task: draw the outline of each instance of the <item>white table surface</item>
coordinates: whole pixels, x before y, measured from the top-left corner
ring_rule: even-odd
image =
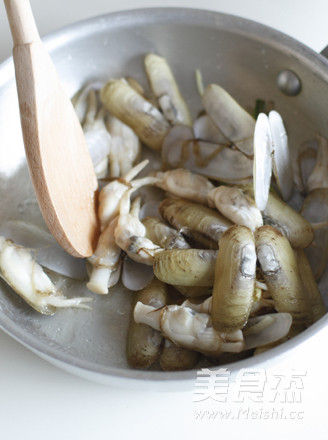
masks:
[[[111,439],[132,437],[136,439],[163,439],[170,435],[176,438],[188,438],[192,439],[215,434],[219,438],[239,438],[243,435],[247,438],[274,438],[279,434],[283,437],[327,439],[323,429],[327,424],[327,331],[322,332],[311,346],[302,347],[294,356],[281,364],[281,368],[300,370],[307,369],[307,375],[301,408],[304,413],[300,420],[291,420],[289,416],[284,420],[222,420],[218,417],[212,420],[197,419],[195,415],[195,405],[192,401],[194,391],[155,394],[151,392],[122,390],[89,382],[62,371],[44,361],[12,339],[0,330],[0,439],[80,439]],[[245,17],[273,27],[299,40],[318,52],[328,43],[328,2],[321,0],[187,0],[164,1],[146,0],[124,0],[117,2],[110,0],[94,0],[90,1],[74,0],[31,0],[39,30],[42,35],[69,23],[98,14],[125,9],[155,6],[170,6],[191,7],[215,10]],[[0,62],[11,54],[11,38],[2,1],[0,7]]]

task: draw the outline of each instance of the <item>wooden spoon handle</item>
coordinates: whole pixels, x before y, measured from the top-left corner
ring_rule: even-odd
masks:
[[[29,0],[4,0],[5,5],[10,26],[11,32],[13,38],[14,46],[29,44],[40,40],[39,34],[36,25],[31,8]]]

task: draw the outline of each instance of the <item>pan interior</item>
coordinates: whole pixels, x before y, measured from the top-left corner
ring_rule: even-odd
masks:
[[[273,101],[276,109],[281,113],[285,121],[294,157],[296,148],[301,142],[313,138],[318,131],[328,138],[328,126],[326,116],[327,101],[324,97],[327,87],[327,66],[324,60],[298,43],[272,30],[248,21],[222,14],[180,9],[155,9],[128,12],[99,17],[65,28],[46,38],[46,43],[61,78],[70,96],[88,82],[127,75],[134,77],[148,88],[143,65],[144,54],[154,52],[165,57],[171,66],[194,117],[202,108],[195,81],[195,69],[201,69],[204,83],[218,83],[236,98],[241,105],[251,109],[257,99]],[[1,281],[0,286],[0,325],[19,340],[36,350],[68,363],[109,374],[115,369],[125,370],[129,368],[125,358],[125,342],[132,298],[131,294],[120,285],[107,296],[96,296],[87,290],[84,282],[73,282],[68,280],[64,286],[66,296],[92,296],[94,300],[91,311],[71,309],[58,310],[54,316],[42,316],[28,306]],[[46,230],[36,201],[25,161],[24,150],[20,132],[19,116],[12,61],[8,60],[0,68],[0,224],[13,219],[31,222]],[[277,87],[277,76],[284,68],[296,72],[302,83],[301,93],[294,97],[284,96]],[[321,286],[324,293],[328,295],[327,272]],[[285,350],[282,346],[274,352],[276,356]],[[243,361],[236,363],[236,368],[240,368]],[[170,376],[163,373],[163,380]],[[307,338],[306,333],[300,337]]]

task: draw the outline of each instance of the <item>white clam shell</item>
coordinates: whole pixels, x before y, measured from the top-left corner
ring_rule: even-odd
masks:
[[[253,172],[254,195],[256,204],[261,212],[265,209],[268,199],[269,194],[272,170],[272,141],[269,120],[265,113],[260,113],[256,122],[254,134],[254,149]]]
[[[269,122],[273,146],[273,170],[279,189],[284,200],[287,201],[292,197],[294,186],[294,179],[289,148],[288,145],[288,140],[283,121],[279,113],[273,110],[269,114]]]

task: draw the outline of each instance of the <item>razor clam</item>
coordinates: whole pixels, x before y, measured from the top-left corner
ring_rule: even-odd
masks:
[[[153,270],[156,277],[167,284],[182,286],[195,286],[212,287],[214,279],[215,262],[217,255],[217,251],[210,250],[188,249],[172,249],[170,250],[165,250],[156,254],[154,258]]]
[[[308,297],[309,297],[311,306],[313,313],[314,322],[320,319],[326,312],[326,308],[322,297],[316,282],[313,275],[311,267],[305,253],[303,249],[299,249],[296,253],[296,257],[303,286]]]
[[[196,364],[199,358],[199,352],[178,346],[169,340],[165,338],[163,347],[159,358],[160,366],[163,371],[182,371],[192,369]]]
[[[208,202],[210,207],[214,207],[228,219],[237,224],[246,226],[253,231],[258,227],[263,225],[263,221],[262,216],[253,199],[242,191],[242,189],[237,187],[220,186],[213,189],[208,193]]]
[[[130,195],[139,187],[135,187],[126,191],[122,197],[120,203],[120,212],[118,218],[118,222],[114,232],[115,242],[132,259],[137,262],[143,263],[152,266],[155,255],[159,252],[163,252],[162,248],[156,245],[146,237],[146,228],[139,219],[140,205],[140,197],[134,200],[132,205],[130,201]],[[141,179],[142,180],[153,179],[152,177]]]
[[[159,356],[163,338],[160,333],[149,326],[141,323],[136,323],[133,317],[133,311],[136,303],[139,301],[144,304],[152,306],[156,308],[160,308],[166,305],[168,300],[168,297],[165,285],[158,280],[154,278],[150,285],[139,292],[135,294],[129,326],[126,347],[128,364],[134,368],[147,369],[156,361]]]
[[[189,170],[213,179],[228,183],[246,183],[251,181],[253,169],[253,161],[249,159],[237,150],[229,147],[230,143],[218,144],[194,139],[192,128],[185,125],[176,125],[169,130],[164,140],[162,147],[162,161],[164,169],[177,168],[185,168]]]
[[[273,167],[273,172],[280,192],[284,201],[288,201],[292,197],[294,186],[294,177],[290,154],[287,136],[283,122],[283,121],[279,113],[272,109],[269,114],[269,121],[273,147],[273,159],[272,163]]]
[[[260,297],[256,298],[253,297],[253,301],[250,314],[251,317],[259,313],[263,313],[263,311],[266,313],[270,312],[274,312],[274,304],[273,300],[264,298],[260,294]],[[182,304],[187,307],[189,307],[198,312],[202,313],[206,313],[210,315],[212,314],[212,309],[213,297],[211,296],[201,302],[194,302],[195,298],[191,300],[187,299]],[[188,296],[188,288],[184,288],[186,289],[185,296]],[[201,295],[189,295],[189,297],[196,297]],[[212,292],[204,292],[203,295],[208,294]],[[257,282],[255,282],[256,287]]]
[[[125,79],[129,86],[135,90],[135,91],[141,95],[141,96],[146,97],[146,95],[144,87],[142,85],[136,78],[128,76],[129,77],[125,77]]]
[[[108,294],[108,289],[117,283],[120,272],[121,262],[121,250],[115,242],[114,233],[118,223],[118,217],[115,217],[106,227],[99,236],[97,246],[93,255],[86,260],[91,264],[92,268],[90,272],[90,278],[87,284],[88,289],[97,294]]]
[[[159,182],[155,185],[177,197],[179,197],[203,204],[207,205],[207,198],[208,192],[214,188],[214,185],[205,177],[192,172],[186,169],[179,168],[163,172],[159,171],[151,174],[159,179]]]
[[[273,226],[280,230],[288,239],[292,247],[295,249],[308,247],[312,243],[314,236],[314,232],[310,223],[303,217],[277,196],[272,193],[269,193],[267,205],[262,213],[264,224],[268,224]],[[254,194],[253,189],[249,186],[243,188],[244,191],[252,197]]]
[[[132,168],[134,163],[138,160],[141,152],[141,147],[139,139],[131,128],[115,117],[110,114],[107,119],[107,128],[111,136],[111,147],[109,153],[110,177],[116,177],[125,176]]]
[[[328,261],[328,228],[316,229],[314,232],[314,243],[305,250],[313,271],[316,280],[320,279],[326,269]],[[312,191],[305,199],[301,211],[302,216],[310,222],[315,224],[316,223],[326,222],[328,218],[328,188],[320,188]]]
[[[142,222],[146,229],[146,238],[150,239],[153,243],[165,249],[172,249],[176,248],[181,249],[187,249],[191,247],[185,240],[181,233],[162,222],[159,218],[155,217],[147,217],[142,220]]]
[[[114,80],[107,83],[101,91],[101,99],[106,109],[113,115],[132,128],[143,143],[155,150],[160,150],[165,136],[169,128],[169,124],[160,111],[131,87],[121,80]]]
[[[218,212],[207,207],[180,199],[164,199],[159,206],[159,210],[163,218],[177,230],[182,230],[183,233],[188,236],[194,236],[196,240],[199,240],[199,235],[195,236],[195,233],[200,234],[217,242],[224,231],[228,229],[232,224],[232,222],[224,217]]]
[[[253,138],[255,126],[255,121],[253,117],[234,100],[230,94],[217,84],[211,84],[206,87],[202,99],[205,110],[214,123],[229,142],[231,142],[236,148],[247,156],[251,158],[253,157]]]
[[[303,287],[295,254],[287,238],[281,232],[269,225],[266,225],[259,228],[255,231],[255,240],[258,259],[262,269],[265,281],[274,301],[277,312],[285,312],[291,314],[295,323],[308,325],[312,323],[313,317],[309,299]]]
[[[189,110],[182,96],[170,67],[165,59],[155,54],[149,53],[145,58],[145,69],[153,92],[159,103],[159,105],[165,117],[172,125],[180,123],[190,125],[192,125],[192,121]]]
[[[272,141],[269,120],[266,114],[260,113],[256,122],[254,134],[254,150],[253,173],[253,188],[255,202],[259,210],[263,211],[266,207],[269,195],[272,170]]]
[[[213,326],[219,331],[230,332],[244,328],[251,310],[255,285],[256,271],[256,256],[254,238],[253,234],[249,228],[239,225],[235,225],[228,229],[222,236],[219,242],[219,250],[217,260],[215,266],[215,274],[212,297],[213,298],[212,311],[212,318]]]
[[[101,229],[102,230],[107,226],[109,222],[119,214],[119,208],[121,199],[123,195],[131,186],[131,182],[137,174],[139,174],[142,169],[146,167],[149,162],[148,160],[144,160],[133,168],[121,179],[116,179],[110,182],[102,188],[99,194],[99,198],[98,217],[100,221]]]
[[[35,260],[42,266],[58,274],[75,279],[83,280],[87,278],[87,274],[84,260],[79,258],[75,258],[68,254],[56,241],[52,235],[33,224],[17,220],[10,220],[0,226],[0,235],[10,239],[18,245],[34,250]]]
[[[317,136],[318,142],[318,147],[316,164],[307,180],[307,188],[309,192],[320,188],[324,188],[328,189],[328,140],[319,135]]]
[[[267,314],[253,318],[250,317],[243,331],[245,342],[245,350],[269,344],[278,341],[287,336],[292,324],[292,317],[290,313],[274,313],[270,314]]]
[[[179,346],[198,351],[211,356],[217,356],[224,352],[229,352],[238,353],[244,349],[244,342],[241,330],[230,333],[220,333],[212,327],[211,319],[209,315],[202,313],[198,313],[189,308],[182,306],[174,305],[166,306],[160,309],[145,305],[140,302],[135,305],[134,316],[135,321],[146,324],[161,332],[166,337]]]
[[[64,308],[68,307],[85,308],[90,309],[86,304],[92,300],[92,298],[84,297],[73,298],[69,299],[61,294],[39,264],[34,260],[32,252],[28,249],[17,245],[10,240],[6,240],[5,238],[0,236],[0,275],[15,292],[24,299],[24,301],[37,311],[43,314],[51,315],[55,313],[56,308]]]

